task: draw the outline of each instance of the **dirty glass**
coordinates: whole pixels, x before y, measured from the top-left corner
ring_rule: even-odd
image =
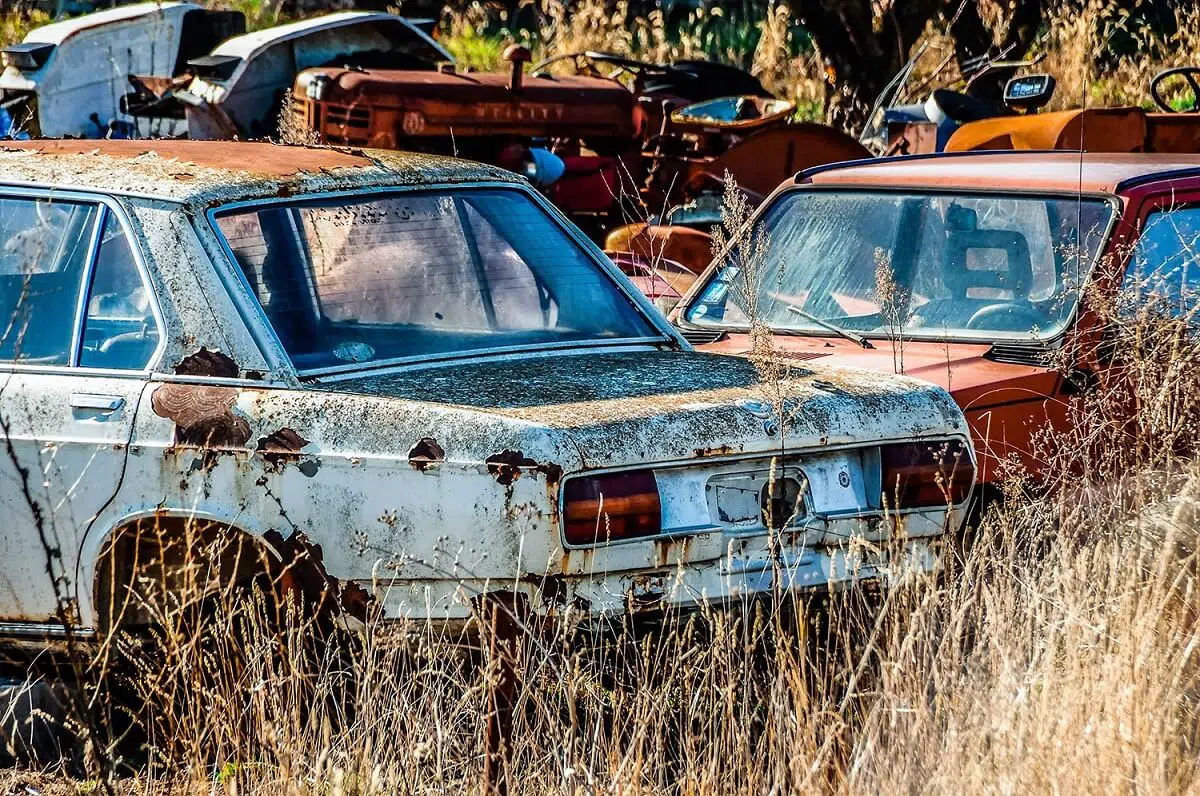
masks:
[[[53,365],[69,365],[74,335],[74,322],[97,211],[96,205],[58,200],[4,197],[0,201],[0,333],[0,360]]]
[[[82,367],[130,370],[143,370],[158,345],[159,335],[151,306],[151,297],[138,269],[128,238],[116,217],[109,212],[103,229],[89,293],[80,361]]]
[[[686,321],[699,326],[748,328],[752,315],[775,330],[830,335],[829,325],[867,336],[944,339],[1014,339],[1053,336],[1066,325],[1106,235],[1113,209],[1106,201],[1091,198],[1020,195],[807,190],[784,194],[765,212],[745,245],[734,248],[683,313]]]
[[[293,72],[317,66],[330,66],[345,67],[349,64],[364,68],[429,69],[446,58],[439,50],[401,21],[372,19],[367,22],[314,31],[289,43],[293,49],[295,66]]]
[[[583,249],[524,194],[508,189],[318,199],[302,203],[264,205],[218,215],[217,223],[264,312],[300,371],[406,358],[503,348],[586,343],[653,336],[658,333]]]
[[[1132,254],[1124,282],[1127,298],[1136,301],[1136,306],[1147,306],[1175,317],[1195,319],[1200,297],[1200,206],[1186,206],[1155,211],[1148,215]]]

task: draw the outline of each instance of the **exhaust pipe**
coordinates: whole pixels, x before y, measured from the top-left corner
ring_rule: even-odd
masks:
[[[512,44],[503,52],[503,58],[511,63],[511,69],[508,89],[514,93],[519,93],[522,89],[524,65],[533,59],[529,48],[516,44]]]

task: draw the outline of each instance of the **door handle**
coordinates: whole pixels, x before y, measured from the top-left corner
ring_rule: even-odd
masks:
[[[70,397],[70,405],[75,408],[109,412],[113,412],[122,408],[126,402],[124,397],[115,395],[82,393],[73,393]]]

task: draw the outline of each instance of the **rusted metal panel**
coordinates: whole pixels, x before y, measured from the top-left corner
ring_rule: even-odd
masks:
[[[425,138],[510,135],[535,137],[566,136],[630,141],[634,138],[633,95],[618,83],[598,78],[525,75],[518,91],[509,89],[510,76],[498,73],[446,73],[400,70],[348,71],[340,68],[311,70],[298,76],[295,103],[303,114],[321,114],[319,131],[324,141],[403,149],[406,139],[416,143]],[[314,81],[320,84],[321,100],[318,105],[304,94]]]
[[[1176,170],[1188,170],[1200,167],[1200,154],[1133,154],[1059,151],[1055,152],[1012,151],[994,153],[980,152],[965,156],[926,158],[914,160],[882,160],[824,171],[812,176],[810,182],[821,185],[875,185],[891,189],[918,186],[951,188],[1065,192],[1113,193],[1123,181]]]
[[[131,193],[181,202],[194,209],[246,199],[285,196],[307,192],[478,181],[520,182],[516,176],[499,168],[445,157],[393,151],[287,147],[268,143],[213,142],[180,140],[132,141],[43,140],[27,142],[3,142],[0,146],[0,168],[9,180],[114,193]]]

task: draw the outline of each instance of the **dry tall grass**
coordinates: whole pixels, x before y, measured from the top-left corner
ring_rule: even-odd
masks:
[[[1175,7],[1176,30],[1169,34],[1158,33],[1146,23],[1133,21],[1108,0],[1089,0],[1079,5],[1063,5],[1049,9],[1044,36],[1034,45],[1034,52],[1046,56],[1037,69],[1056,75],[1058,84],[1051,109],[1129,105],[1153,106],[1148,91],[1151,79],[1162,70],[1179,66],[1196,65],[1200,46],[1200,7],[1183,3]],[[1136,53],[1105,57],[1111,50],[1110,44],[1116,36],[1129,37],[1136,45]]]
[[[1090,346],[1111,374],[1070,408],[1077,432],[1043,439],[1040,453],[1061,478],[1039,490],[1014,471],[1005,501],[984,515],[966,552],[948,556],[945,575],[882,594],[852,593],[791,606],[786,601],[670,619],[658,634],[620,626],[609,636],[581,634],[569,615],[538,625],[509,662],[517,678],[514,727],[507,764],[513,792],[732,793],[843,792],[1196,792],[1200,685],[1196,538],[1200,530],[1200,470],[1195,450],[1200,412],[1200,347],[1193,331],[1135,289],[1124,302],[1097,307],[1113,333]],[[90,703],[109,730],[120,731],[130,705],[135,731],[121,739],[93,738],[88,781],[12,772],[0,778],[8,791],[29,786],[46,793],[114,790],[127,793],[360,794],[478,791],[482,782],[489,697],[505,662],[490,648],[465,648],[431,627],[371,628],[341,655],[333,648],[311,661],[312,627],[295,614],[282,631],[264,620],[265,604],[230,599],[216,603],[207,635],[195,634],[185,611],[160,621],[158,648],[147,658],[128,638],[103,649],[90,672],[120,670],[121,701],[101,688]],[[1060,102],[1091,96],[1102,75],[1063,85],[1069,63],[1096,44],[1060,21]],[[557,22],[561,34],[548,53],[592,46],[634,53],[629,38],[590,39],[587,16]],[[1131,92],[1160,62],[1149,62],[1121,79]],[[1196,17],[1178,35],[1198,36]]]
[[[608,52],[653,63],[666,63],[687,59],[716,60],[750,69],[770,92],[795,101],[804,114],[818,114],[823,100],[823,68],[815,52],[794,56],[792,17],[785,3],[767,3],[759,20],[728,19],[720,4],[705,5],[689,12],[681,23],[669,27],[660,9],[641,16],[631,12],[626,2],[606,3],[601,0],[542,0],[531,5],[536,11],[522,18],[531,29],[510,30],[521,23],[514,20],[497,20],[493,10],[479,2],[448,10],[444,21],[446,46],[463,65],[485,70],[499,68],[504,43],[510,38],[523,40],[531,46],[536,60],[589,50]],[[500,23],[508,24],[507,33],[492,33]]]
[[[366,633],[341,631],[337,645],[323,643],[331,629],[283,606],[286,622],[269,621],[280,603],[209,588],[214,548],[185,541],[191,598],[139,588],[139,611],[155,620],[157,642],[148,649],[119,637],[96,657],[90,672],[108,672],[110,687],[89,693],[100,723],[113,731],[134,726],[124,739],[93,738],[90,788],[132,793],[359,794],[478,792],[483,786],[486,732],[502,674],[512,683],[513,728],[502,760],[513,793],[731,793],[1194,792],[1198,787],[1200,602],[1196,540],[1200,529],[1200,466],[1195,451],[1200,412],[1200,346],[1192,319],[1197,307],[1148,284],[1133,284],[1118,302],[1089,301],[1110,332],[1074,352],[1075,360],[1102,359],[1108,373],[1070,407],[1076,432],[1047,438],[1039,451],[1062,479],[1038,490],[1014,470],[1004,502],[990,507],[965,549],[947,545],[945,573],[883,592],[867,589],[794,602],[779,594],[760,604],[665,618],[655,633],[622,619],[604,633],[582,633],[570,611],[548,620],[516,616],[525,632],[512,648],[481,641],[467,646],[431,626],[369,627]],[[35,779],[48,792],[77,787],[62,779]],[[209,620],[199,633],[194,605],[204,603]],[[726,222],[741,229],[742,215],[732,208]],[[30,782],[28,774],[9,774],[9,783]],[[104,771],[135,771],[105,780]]]

